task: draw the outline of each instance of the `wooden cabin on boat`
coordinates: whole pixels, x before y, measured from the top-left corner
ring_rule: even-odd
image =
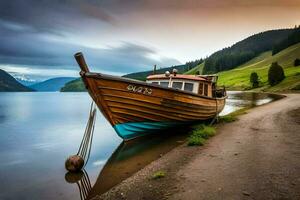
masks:
[[[173,75],[166,75],[167,73],[165,74],[157,74],[148,76],[146,82],[152,84],[175,89],[190,92],[204,96],[211,97],[216,97],[216,92],[219,90],[216,90],[216,85],[218,77],[217,75],[189,75],[179,74],[173,73]]]

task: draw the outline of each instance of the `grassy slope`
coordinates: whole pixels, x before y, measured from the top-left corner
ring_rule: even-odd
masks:
[[[196,74],[197,71],[201,72],[199,73],[202,74],[202,71],[204,66],[204,62],[198,65],[192,69],[184,73],[185,74],[190,74],[188,75]]]
[[[254,90],[275,91],[279,91],[288,90],[292,89],[296,87],[300,84],[300,67],[294,67],[293,63],[295,59],[300,57],[300,43],[299,43],[288,48],[273,56],[271,55],[271,51],[263,53],[257,57],[238,67],[232,70],[221,72],[219,74],[219,78],[218,85],[224,85],[230,89],[243,90],[250,89],[250,84],[249,79],[251,72],[257,72],[260,78],[260,88]],[[274,87],[270,87],[267,80],[268,78],[268,70],[272,62],[278,62],[284,69],[286,77],[283,81]]]

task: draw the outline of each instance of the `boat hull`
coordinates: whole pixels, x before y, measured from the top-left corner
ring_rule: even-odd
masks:
[[[145,122],[131,122],[119,124],[115,125],[114,128],[118,135],[125,140],[129,140],[138,137],[143,136],[149,134],[153,134],[159,131],[160,130],[171,128],[175,126],[177,126],[182,125],[182,121],[181,123],[175,122],[154,122],[149,121]]]
[[[217,113],[221,112],[224,107],[226,97],[220,98],[212,98],[184,91],[154,85],[139,81],[118,77],[88,72],[81,75],[89,93],[98,106],[102,113],[114,128],[120,137],[127,140],[163,129],[175,126],[179,124],[188,123],[210,119],[215,117]]]

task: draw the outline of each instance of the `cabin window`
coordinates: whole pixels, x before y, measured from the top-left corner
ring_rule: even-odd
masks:
[[[194,84],[192,83],[185,83],[184,86],[184,90],[187,91],[191,91],[192,93],[193,89]]]
[[[199,94],[201,94],[202,96],[203,92],[203,83],[200,83],[199,86]]]
[[[157,85],[159,85],[159,82],[152,82],[152,84]]]
[[[204,95],[207,96],[208,94],[208,84],[204,84]]]
[[[164,87],[168,87],[169,83],[170,82],[162,81],[161,80],[160,85]]]
[[[178,89],[182,89],[182,87],[183,83],[181,82],[173,82],[172,84],[172,88]]]

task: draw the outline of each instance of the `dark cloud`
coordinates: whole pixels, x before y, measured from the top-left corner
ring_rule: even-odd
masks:
[[[173,11],[188,9],[190,10],[201,9],[216,7],[228,7],[226,8],[237,6],[247,7],[252,6],[299,6],[299,1],[287,0],[288,1],[272,0],[249,1],[225,0],[223,1],[217,0],[144,0],[75,0],[4,0],[0,2],[0,19],[18,25],[31,27],[33,30],[41,32],[47,32],[59,34],[64,31],[68,31],[80,28],[84,24],[94,21],[100,23],[104,23],[112,25],[116,24],[118,20],[122,20],[122,14],[127,13],[159,10],[169,11]]]
[[[146,69],[151,69],[151,66],[155,64],[166,66],[180,63],[178,60],[165,58],[159,61],[149,58],[148,54],[156,54],[155,50],[139,45],[125,42],[121,45],[117,47],[111,47],[104,49],[89,48],[87,47],[56,41],[47,40],[39,34],[19,32],[11,32],[7,34],[9,31],[2,27],[0,38],[0,61],[2,64],[25,65],[34,68],[61,69],[77,69],[77,65],[72,55],[78,51],[83,51],[87,58],[87,62],[91,65],[94,70],[101,70],[125,73],[128,72],[140,71]]]
[[[26,26],[30,26],[37,31],[49,32],[53,33],[59,29],[70,28],[73,26],[79,25],[81,21],[90,20],[98,20],[99,22],[110,23],[114,23],[114,18],[103,9],[99,4],[93,3],[93,1],[67,0],[61,1],[63,0],[25,0],[12,0],[10,1],[0,1],[0,19],[13,23],[20,24]]]
[[[147,55],[157,53],[152,49],[139,45],[124,42],[121,46],[102,49],[90,48],[64,41],[65,36],[75,30],[81,31],[89,24],[100,26],[106,24],[114,26],[115,19],[99,1],[63,0],[65,1],[57,0],[15,0],[11,1],[0,1],[0,64],[25,65],[33,68],[56,69],[77,69],[77,65],[73,57],[74,52],[81,51],[85,53],[88,63],[96,70],[102,70],[125,73],[150,69],[153,64],[163,65],[167,66],[179,63],[177,60],[165,58],[159,61],[152,59]],[[59,41],[52,38],[58,37]]]

